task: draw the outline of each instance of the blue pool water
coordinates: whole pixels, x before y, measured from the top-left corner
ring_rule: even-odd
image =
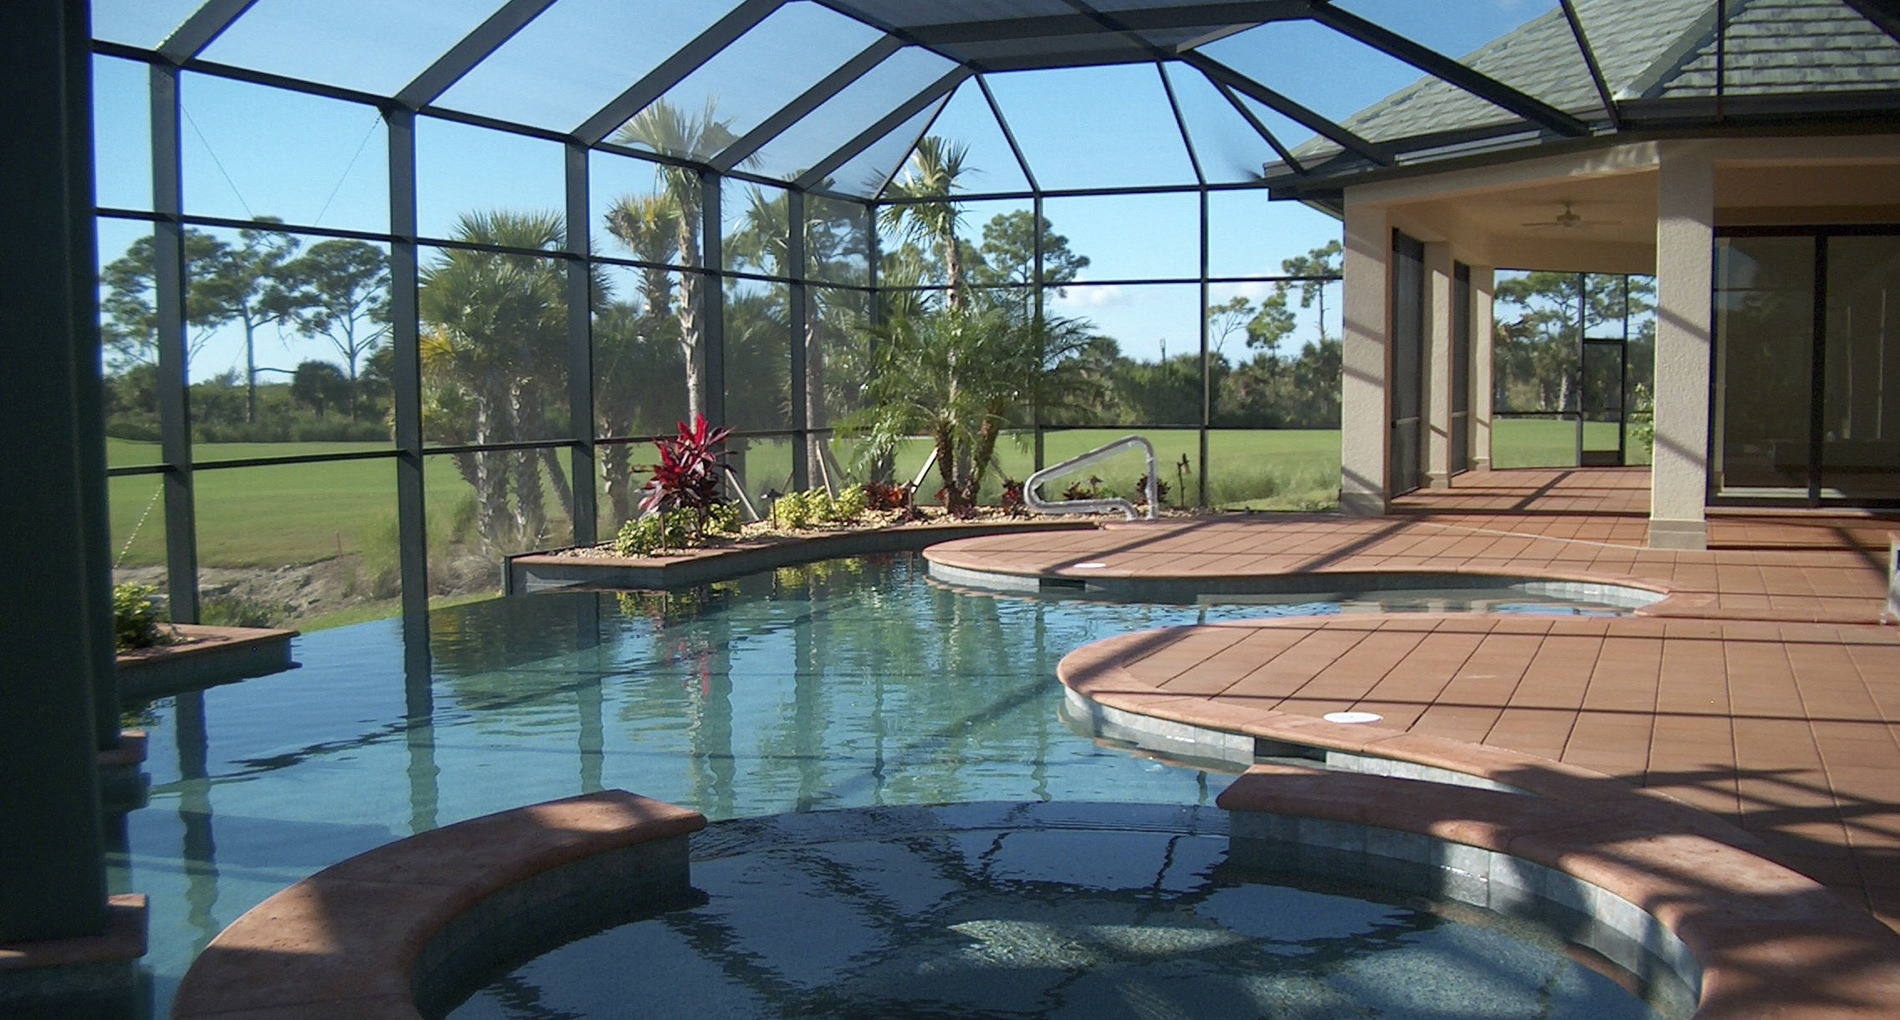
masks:
[[[1368,893],[1361,882],[1256,871],[1229,861],[1222,814],[1150,805],[1067,805],[1048,812],[1019,805],[968,805],[924,811],[835,812],[712,827],[693,864],[693,884],[703,898],[553,949],[479,991],[448,1020],[574,1020],[692,1016],[770,1020],[880,1020],[884,1018],[1114,1020],[1267,1017],[1289,1020],[1531,1020],[1656,1020],[1651,1008],[1611,979],[1584,966],[1548,930],[1467,908]]]
[[[1143,759],[1069,731],[1057,717],[1056,660],[1081,644],[1137,628],[1269,615],[1270,607],[1103,604],[961,593],[927,580],[919,559],[839,560],[762,574],[684,594],[547,594],[466,605],[431,614],[429,669],[405,676],[401,623],[391,620],[305,635],[292,646],[298,670],[159,701],[148,711],[150,804],[125,816],[111,870],[112,889],[149,895],[151,1016],[164,1016],[183,970],[216,932],[268,895],[338,860],[415,832],[513,806],[605,788],[622,788],[698,809],[714,820],[835,808],[976,801],[1107,801],[1209,805],[1226,777]]]

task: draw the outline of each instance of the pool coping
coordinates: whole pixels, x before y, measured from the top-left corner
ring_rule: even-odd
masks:
[[[172,1003],[173,1020],[300,1020],[346,1015],[364,1020],[413,1020],[447,1011],[483,977],[537,951],[536,941],[572,938],[572,926],[600,928],[639,907],[690,895],[686,837],[707,824],[700,813],[623,791],[609,790],[485,815],[407,837],[339,862],[273,895],[226,927],[191,964]]]

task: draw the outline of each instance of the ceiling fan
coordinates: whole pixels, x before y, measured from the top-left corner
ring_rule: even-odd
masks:
[[[1567,200],[1562,202],[1563,209],[1553,219],[1525,222],[1519,225],[1530,228],[1555,228],[1567,230],[1585,226],[1584,218],[1573,210],[1573,202]],[[1621,221],[1592,219],[1587,225],[1593,226],[1616,225]]]

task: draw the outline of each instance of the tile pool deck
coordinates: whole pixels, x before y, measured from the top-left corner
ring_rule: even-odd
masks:
[[[1255,577],[1289,573],[1399,571],[1550,577],[1651,589],[1668,596],[1631,618],[1586,618],[1452,615],[1347,615],[1187,627],[1110,640],[1095,665],[1140,688],[1141,714],[1179,720],[1316,717],[1341,709],[1376,712],[1387,729],[1534,756],[1571,775],[1601,774],[1713,813],[1761,839],[1772,855],[1900,929],[1900,628],[1882,623],[1889,533],[1900,532],[1900,517],[1712,511],[1708,552],[1644,549],[1649,475],[1642,469],[1473,471],[1446,489],[1404,497],[1385,518],[1357,520],[1315,515],[1134,522],[1094,531],[993,536],[934,547],[931,562],[986,573],[1102,579]]]

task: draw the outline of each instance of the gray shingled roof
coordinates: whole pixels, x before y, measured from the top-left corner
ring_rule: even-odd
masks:
[[[1726,35],[1726,94],[1733,96],[1900,88],[1900,44],[1839,0],[1744,0],[1731,5]],[[1708,0],[1577,0],[1574,7],[1613,97],[1618,100],[1697,97],[1713,94],[1717,63],[1716,4]],[[1460,63],[1587,120],[1605,120],[1599,97],[1573,33],[1560,11],[1553,10],[1462,58]],[[1370,141],[1386,141],[1515,123],[1513,115],[1447,82],[1428,75],[1340,123]],[[1338,145],[1315,138],[1293,150],[1301,161],[1322,161],[1340,152]]]
[[[1738,96],[1804,92],[1900,88],[1900,43],[1836,0],[1750,0],[1733,13],[1726,31],[1725,94]],[[1642,84],[1645,98],[1713,95],[1718,64],[1715,36],[1711,30],[1667,73]]]

